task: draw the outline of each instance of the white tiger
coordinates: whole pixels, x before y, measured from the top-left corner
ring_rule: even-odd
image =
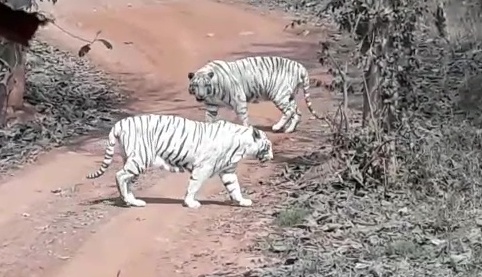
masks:
[[[146,205],[145,201],[135,198],[132,192],[131,185],[132,179],[142,173],[149,167],[153,166],[173,172],[182,172],[186,170],[191,173],[188,186],[183,203],[190,208],[198,208],[202,205],[194,198],[205,180],[217,174],[221,179],[232,200],[236,201],[241,206],[252,206],[252,201],[243,197],[235,170],[239,161],[245,157],[255,157],[263,162],[273,159],[272,144],[264,132],[252,127],[247,127],[222,120],[214,123],[200,122],[173,115],[162,115],[144,114],[125,118],[115,123],[110,132],[103,162],[97,172],[87,175],[88,179],[96,178],[104,174],[112,161],[116,141],[120,142],[124,164],[123,168],[116,173],[116,181],[119,192],[124,202],[128,205],[141,207]]]
[[[304,93],[304,98],[310,112],[318,119],[325,119],[312,110],[310,96],[307,91],[310,86],[310,79],[307,69],[300,63],[287,58],[275,56],[254,56],[231,61],[212,60],[195,72],[188,72],[189,86],[189,93],[194,96],[198,102],[204,102],[206,109],[206,121],[211,122],[216,120],[219,107],[223,106],[233,109],[242,122],[244,126],[249,126],[247,104],[262,101],[272,101],[283,114],[280,120],[272,126],[272,130],[276,132],[284,128],[285,133],[294,132],[301,119],[301,113],[297,107],[294,94],[301,88]]]

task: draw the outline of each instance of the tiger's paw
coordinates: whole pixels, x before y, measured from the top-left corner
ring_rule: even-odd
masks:
[[[276,124],[272,126],[272,131],[274,132],[278,132],[285,126]]]
[[[188,207],[189,208],[193,209],[197,209],[201,207],[201,203],[199,201],[195,200],[184,200],[184,205]]]
[[[299,117],[294,116],[296,117],[292,119],[288,122],[287,126],[289,127],[285,128],[284,133],[290,133],[294,132],[297,128],[300,122],[300,121]]]
[[[288,128],[284,130],[284,133],[291,133],[295,131],[295,130],[294,126],[293,128]]]
[[[252,206],[252,202],[253,204],[252,200],[248,199],[243,199],[245,198],[241,199],[238,203],[239,206],[243,206],[245,207]]]
[[[146,206],[146,202],[140,199],[137,199],[133,198],[135,199],[130,199],[127,201],[125,201],[127,205],[137,207],[144,207]]]

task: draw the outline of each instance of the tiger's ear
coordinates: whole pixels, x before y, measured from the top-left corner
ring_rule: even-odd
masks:
[[[188,79],[191,80],[193,78],[195,74],[193,72],[189,72],[188,75]]]
[[[253,139],[256,140],[261,139],[261,134],[259,130],[253,127],[252,130],[253,128],[253,132],[252,136],[253,134]]]
[[[211,80],[214,76],[214,72],[210,71],[211,72],[207,72],[209,73],[207,74],[210,79],[211,77]]]

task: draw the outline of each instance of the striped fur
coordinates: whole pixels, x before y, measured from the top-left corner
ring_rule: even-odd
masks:
[[[221,179],[231,198],[242,206],[248,206],[252,204],[251,200],[243,198],[235,170],[238,163],[243,157],[255,157],[262,162],[273,159],[272,144],[264,132],[252,127],[247,127],[222,120],[214,123],[200,122],[173,115],[157,115],[147,114],[124,118],[116,123],[111,130],[108,137],[108,142],[102,164],[96,172],[87,176],[88,179],[98,178],[105,173],[112,161],[116,140],[120,143],[124,163],[123,168],[116,173],[117,186],[122,198],[126,204],[134,206],[146,206],[145,201],[135,198],[131,189],[131,181],[152,166],[173,172],[182,172],[186,170],[191,173],[187,190],[184,200],[185,205],[191,208],[197,208],[201,205],[194,197],[205,180],[217,174]]]
[[[283,128],[285,133],[294,132],[301,119],[301,113],[298,108],[295,99],[295,93],[302,88],[305,101],[310,112],[318,119],[323,119],[313,110],[308,90],[311,82],[307,69],[300,63],[286,58],[274,56],[257,56],[239,59],[231,62],[219,60],[211,61],[195,72],[188,73],[189,83],[189,93],[194,96],[198,102],[204,102],[206,106],[206,121],[211,122],[216,120],[219,107],[223,106],[233,109],[242,122],[244,126],[249,126],[247,104],[263,101],[272,101],[283,114],[280,120],[272,126],[272,130],[276,132]]]

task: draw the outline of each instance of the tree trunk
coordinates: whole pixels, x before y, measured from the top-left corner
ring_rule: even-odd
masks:
[[[25,77],[26,57],[26,48],[19,44],[11,42],[1,37],[0,38],[0,126],[4,126],[9,115],[17,109],[21,109],[23,106],[23,99],[25,91],[26,75]],[[8,5],[14,9],[18,9],[27,10],[31,8],[33,4],[34,0],[0,0],[0,2]]]
[[[8,101],[8,94],[11,89],[13,76],[10,67],[4,60],[0,59],[0,127],[3,127],[6,122],[7,111]]]
[[[26,78],[26,61],[25,52],[22,46],[17,44],[16,47],[18,47],[17,52],[17,61],[16,66],[12,67],[13,81],[13,86],[8,96],[8,107],[14,108],[12,110],[21,109],[23,106],[23,100],[25,92]]]
[[[18,44],[6,40],[0,37],[0,115],[0,126],[4,126],[9,115],[17,109],[23,108],[23,98],[25,91],[25,63],[26,61],[24,47]]]
[[[370,56],[368,60],[369,68],[365,73],[366,86],[363,91],[363,106],[362,127],[370,126],[373,128],[378,128],[377,115],[380,111],[379,107],[380,103],[380,98],[378,86],[379,86],[379,71],[373,56]]]

